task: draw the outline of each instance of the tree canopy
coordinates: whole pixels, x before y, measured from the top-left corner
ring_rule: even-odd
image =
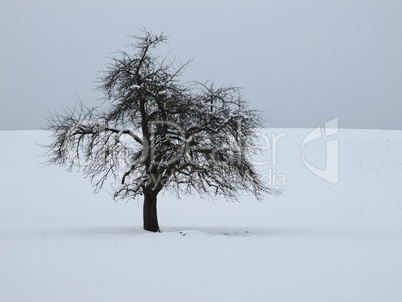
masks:
[[[131,46],[131,52],[120,51],[111,61],[100,75],[97,88],[104,96],[103,105],[95,108],[88,108],[83,105],[50,115],[47,128],[52,134],[52,141],[47,147],[48,163],[65,166],[70,170],[75,167],[81,168],[85,176],[90,178],[97,192],[107,183],[113,182],[114,198],[130,198],[140,195],[144,195],[144,229],[159,232],[156,210],[157,194],[163,190],[172,190],[180,196],[184,194],[222,195],[230,199],[236,199],[240,192],[248,192],[260,199],[265,193],[278,193],[273,189],[265,186],[252,163],[251,155],[257,148],[255,141],[256,129],[263,126],[258,111],[249,109],[239,87],[229,86],[215,87],[213,82],[182,82],[182,75],[189,62],[180,65],[173,59],[153,55],[152,51],[168,39],[163,33],[158,35],[145,31],[142,36],[133,37],[135,41]]]

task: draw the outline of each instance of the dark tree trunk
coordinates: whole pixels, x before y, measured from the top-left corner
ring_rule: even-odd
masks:
[[[143,217],[143,226],[145,230],[153,232],[158,232],[160,231],[158,223],[157,214],[157,194],[153,192],[145,192],[144,195]]]

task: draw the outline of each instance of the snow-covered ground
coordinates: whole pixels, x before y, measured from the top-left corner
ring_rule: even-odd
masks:
[[[402,301],[402,131],[350,130],[341,129],[335,138],[339,138],[339,184],[331,184],[313,174],[303,163],[301,156],[302,140],[311,129],[272,129],[265,132],[265,138],[282,135],[275,149],[265,150],[259,161],[268,160],[269,164],[259,166],[266,181],[284,190],[281,196],[268,196],[261,202],[246,196],[241,197],[241,202],[226,202],[220,198],[212,201],[189,196],[179,200],[168,194],[159,197],[159,222],[163,233],[153,234],[142,230],[142,200],[115,203],[106,190],[94,196],[88,180],[75,173],[67,173],[59,167],[41,167],[43,150],[36,144],[47,142],[47,133],[42,131],[18,131],[0,132],[0,301],[8,302],[113,301],[210,301],[339,302]],[[325,139],[312,142],[305,147],[305,159],[312,165],[323,167],[325,158]]]

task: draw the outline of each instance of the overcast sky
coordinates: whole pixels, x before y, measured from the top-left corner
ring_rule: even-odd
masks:
[[[195,57],[183,80],[214,80],[218,84],[226,83],[244,87],[243,94],[253,108],[261,110],[270,127],[316,127],[338,116],[340,128],[357,128],[402,129],[402,1],[380,0],[322,0],[232,1],[228,0],[174,1],[151,0],[141,1],[31,0],[0,0],[1,39],[0,58],[0,130],[19,129],[40,129],[48,112],[77,103],[78,96],[89,106],[97,105],[101,96],[93,91],[95,78],[108,61],[107,56],[118,49],[127,50],[126,45],[132,41],[125,35],[137,35],[143,27],[156,33],[163,31],[170,36],[169,44],[163,49],[184,61]]]

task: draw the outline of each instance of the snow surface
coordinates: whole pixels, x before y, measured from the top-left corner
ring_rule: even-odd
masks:
[[[265,150],[259,161],[266,160],[270,163],[259,166],[267,181],[280,186],[285,194],[278,197],[268,196],[261,202],[247,196],[241,197],[241,202],[225,202],[221,197],[213,201],[190,196],[179,200],[168,194],[159,197],[159,221],[163,233],[155,234],[142,231],[142,200],[114,203],[107,191],[94,196],[88,180],[76,173],[67,173],[59,167],[41,167],[43,150],[36,143],[46,143],[48,133],[41,131],[0,132],[1,147],[0,154],[0,301],[59,301],[276,301],[280,302],[373,301],[402,302],[402,131],[339,130],[339,184],[333,185],[312,174],[302,162],[300,150],[302,140],[311,129],[272,129],[265,132],[267,138],[273,134],[286,133],[277,143],[276,164],[272,164],[274,150]],[[304,156],[313,164],[322,166],[325,152],[325,140],[310,143]]]

